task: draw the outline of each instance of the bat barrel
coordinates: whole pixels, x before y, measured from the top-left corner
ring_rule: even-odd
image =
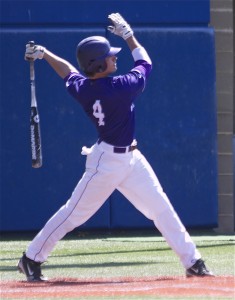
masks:
[[[30,62],[30,73],[31,95],[31,105],[30,126],[30,133],[31,147],[32,163],[32,167],[35,168],[40,168],[42,165],[42,153],[41,140],[40,125],[39,114],[37,106],[36,96],[35,85],[35,77],[34,62],[32,59]],[[34,41],[29,41],[28,43],[31,47],[35,45]]]

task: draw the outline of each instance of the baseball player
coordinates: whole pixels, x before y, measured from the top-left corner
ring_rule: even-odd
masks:
[[[104,203],[115,189],[119,190],[134,206],[148,218],[152,220],[169,245],[178,256],[183,266],[186,270],[186,276],[213,276],[212,272],[207,269],[195,245],[179,218],[163,190],[155,173],[145,158],[137,148],[137,143],[135,139],[135,109],[136,99],[144,90],[152,68],[151,60],[145,49],[136,39],[132,29],[119,13],[113,13],[107,17],[111,22],[108,30],[124,39],[132,54],[134,61],[134,67],[124,75],[110,77],[117,69],[117,55],[121,49],[112,47],[106,38],[99,36],[92,36],[83,40],[78,44],[76,53],[80,72],[67,61],[57,56],[42,46],[37,45],[33,46],[26,44],[25,60],[45,59],[48,63],[64,81],[68,92],[77,100],[96,127],[98,134],[98,140],[91,148],[83,147],[82,154],[87,155],[85,172],[75,188],[69,200],[50,219],[29,245],[27,250],[19,261],[18,266],[19,271],[25,274],[28,282],[48,280],[41,274],[41,264],[45,262],[58,241],[62,239],[65,235],[88,220]]]

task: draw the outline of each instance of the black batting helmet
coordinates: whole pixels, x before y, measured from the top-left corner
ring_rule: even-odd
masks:
[[[95,73],[104,72],[107,67],[105,60],[106,57],[116,55],[122,48],[111,47],[109,41],[105,38],[101,36],[92,36],[82,40],[77,46],[76,53],[78,64],[81,70],[87,75],[94,75]]]

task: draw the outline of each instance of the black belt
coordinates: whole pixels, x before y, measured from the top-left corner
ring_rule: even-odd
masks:
[[[116,153],[123,153],[130,152],[136,149],[137,149],[137,145],[130,145],[132,146],[122,147],[113,146],[113,152]],[[99,144],[103,141],[99,139],[97,142]]]
[[[114,145],[113,150],[113,152],[116,153],[123,153],[130,152],[138,148],[136,147],[138,146],[131,146],[133,145],[126,147],[115,147]]]

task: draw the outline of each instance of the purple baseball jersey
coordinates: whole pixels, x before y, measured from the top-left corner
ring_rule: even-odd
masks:
[[[136,61],[133,69],[124,75],[102,78],[93,80],[85,77],[79,73],[72,72],[64,79],[68,91],[82,106],[85,112],[96,126],[98,133],[99,140],[115,146],[127,146],[131,144],[134,138],[135,130],[135,111],[134,102],[136,98],[145,88],[146,81],[151,71],[152,65],[143,60]]]

